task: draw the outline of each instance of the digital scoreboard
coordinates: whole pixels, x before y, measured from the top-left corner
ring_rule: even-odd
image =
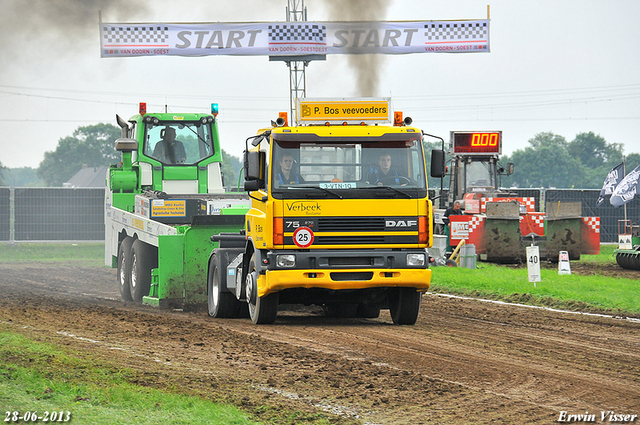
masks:
[[[455,155],[500,155],[502,148],[502,131],[476,132],[460,132],[452,131],[450,134],[450,145],[451,153]]]

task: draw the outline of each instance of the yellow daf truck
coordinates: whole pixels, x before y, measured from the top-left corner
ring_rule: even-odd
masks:
[[[431,278],[427,249],[433,242],[433,208],[428,196],[425,160],[421,130],[411,126],[411,119],[398,112],[392,113],[389,98],[352,100],[303,99],[299,101],[295,126],[289,126],[285,112],[271,126],[246,139],[245,157],[245,188],[251,199],[251,207],[245,217],[245,231],[238,233],[222,233],[211,238],[220,244],[210,255],[208,271],[208,311],[212,317],[237,317],[247,311],[255,324],[274,323],[279,304],[323,305],[330,316],[378,318],[381,309],[389,309],[394,324],[412,325],[417,321],[422,293],[429,289]],[[433,151],[432,176],[440,176],[444,171],[444,153]]]

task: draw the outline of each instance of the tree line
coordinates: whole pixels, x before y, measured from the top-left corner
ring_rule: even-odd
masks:
[[[624,151],[623,145],[619,143],[609,143],[603,137],[592,132],[580,133],[570,143],[562,136],[549,132],[537,133],[528,143],[530,145],[500,158],[500,164],[514,163],[514,173],[510,176],[503,175],[500,183],[502,187],[535,188],[563,188],[600,189],[608,172],[623,161]],[[115,150],[115,140],[121,136],[120,128],[110,124],[101,124],[77,127],[72,135],[60,139],[55,150],[45,152],[44,158],[35,172],[37,176],[48,187],[58,187],[63,185],[85,165],[91,167],[109,166],[121,161],[121,154]],[[227,185],[237,185],[238,175],[242,160],[226,153],[223,148],[223,171]],[[640,164],[640,153],[631,153],[626,155],[627,173]],[[442,144],[437,142],[424,141],[428,165],[431,149],[441,149]],[[4,185],[3,176],[12,170],[5,167],[0,162],[0,185]],[[430,187],[438,187],[440,180],[430,179]]]
[[[543,132],[537,134],[528,141],[529,146],[515,151],[510,155],[503,155],[498,162],[505,167],[511,161],[514,165],[514,173],[510,176],[503,175],[499,183],[501,187],[534,188],[557,188],[600,189],[609,171],[622,162],[624,156],[626,163],[626,171],[630,173],[640,162],[640,154],[634,153],[625,154],[623,145],[619,143],[608,143],[603,137],[592,132],[579,133],[570,143],[562,136],[549,132]],[[442,149],[442,142],[425,142],[428,158],[432,149]],[[439,187],[441,180],[429,178],[430,187]],[[448,149],[447,142],[444,149]]]
[[[92,167],[108,166],[121,162],[121,153],[115,150],[115,141],[121,137],[121,129],[113,125],[102,123],[100,124],[78,127],[71,136],[61,138],[55,150],[45,152],[44,157],[32,178],[44,183],[48,187],[60,187],[85,166]],[[231,185],[237,184],[237,175],[236,171],[240,166],[240,160],[227,154],[224,150],[222,150],[223,162],[222,170],[225,177],[225,183]],[[0,163],[0,185],[4,185],[3,176],[3,171],[11,172],[15,171],[21,175],[26,171],[22,169],[9,170]]]

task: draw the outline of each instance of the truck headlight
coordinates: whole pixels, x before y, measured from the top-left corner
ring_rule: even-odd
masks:
[[[276,263],[277,267],[284,268],[291,267],[295,267],[295,255],[293,254],[279,254],[281,255],[276,255]]]
[[[426,262],[425,254],[421,253],[416,253],[412,254],[407,254],[406,256],[406,260],[407,266],[423,266],[427,263]]]

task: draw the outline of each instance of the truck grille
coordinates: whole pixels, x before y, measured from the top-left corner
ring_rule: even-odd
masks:
[[[354,217],[346,218],[320,218],[318,221],[318,232],[343,232],[347,231],[351,232],[358,231],[385,231],[385,219],[382,217]]]
[[[373,272],[333,272],[329,274],[333,281],[366,281],[371,280],[373,276]]]
[[[386,243],[385,236],[383,235],[362,236],[347,235],[343,236],[316,236],[315,243],[323,245],[355,244],[382,244]]]

